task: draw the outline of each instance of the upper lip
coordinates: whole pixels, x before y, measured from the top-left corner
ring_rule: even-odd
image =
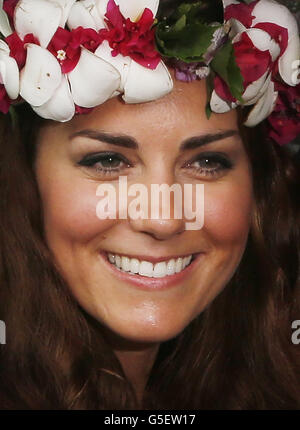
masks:
[[[166,261],[173,259],[175,260],[179,258],[183,258],[191,256],[191,255],[194,256],[199,253],[192,253],[179,255],[175,255],[156,257],[144,255],[133,255],[125,253],[119,252],[105,251],[106,254],[109,254],[122,256],[127,257],[131,259],[137,259],[141,261],[148,261],[154,263]]]

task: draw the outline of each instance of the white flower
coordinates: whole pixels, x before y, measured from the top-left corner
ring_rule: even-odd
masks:
[[[297,22],[291,12],[284,6],[272,0],[260,0],[251,4],[247,5],[235,0],[223,0],[224,8],[230,7],[232,9],[227,9],[227,16],[231,14],[234,7],[236,15],[229,16],[229,21],[231,25],[231,30],[230,34],[233,43],[239,42],[242,35],[246,33],[253,43],[253,48],[262,51],[269,51],[273,64],[259,79],[251,83],[246,89],[242,97],[245,106],[255,105],[249,115],[245,124],[247,126],[255,126],[269,116],[275,107],[278,94],[274,89],[274,84],[272,80],[274,64],[278,61],[279,72],[283,80],[289,85],[293,86],[298,84],[300,80],[295,79],[295,62],[300,60],[300,40],[298,34]],[[230,103],[222,100],[214,90],[211,101],[211,107],[214,112],[226,112],[240,104],[239,102],[235,103]],[[284,35],[287,34],[287,46],[284,51]],[[241,7],[245,8],[242,12]]]
[[[5,37],[9,36],[12,32],[12,31],[7,14],[6,13],[3,9],[3,0],[0,0],[0,33]]]
[[[107,41],[104,41],[95,52],[98,57],[108,62],[118,70],[121,76],[120,84],[115,94],[123,94],[123,100],[127,103],[141,103],[155,100],[169,93],[173,88],[173,82],[169,72],[162,60],[155,70],[151,70],[138,64],[128,56],[123,56],[119,54],[115,58],[111,54],[112,50]],[[68,27],[74,29],[81,25],[97,29],[105,28],[104,17],[106,13],[109,0],[82,0],[75,3],[71,10],[68,22]],[[138,21],[145,8],[150,9],[155,17],[159,6],[159,0],[115,0],[115,3],[120,7],[120,11],[125,18],[130,18],[133,22]]]
[[[251,15],[254,17],[251,24],[250,28],[258,27],[262,24],[273,24],[285,28],[288,34],[288,45],[284,53],[280,56],[278,64],[281,77],[288,85],[293,86],[299,84],[300,78],[296,83],[293,77],[295,70],[294,65],[300,58],[300,44],[299,31],[296,19],[295,18],[288,8],[277,2],[272,0],[259,0],[254,6]],[[234,37],[247,29],[240,20],[231,18],[230,21],[232,28],[232,36]],[[238,4],[241,2],[229,0],[223,0],[224,7],[234,4]],[[272,34],[268,34],[268,30],[266,28],[266,35],[261,34],[261,38],[268,38]],[[275,40],[272,45],[278,44]]]
[[[40,46],[31,43],[27,45],[27,56],[26,63],[20,74],[20,94],[33,108],[43,118],[64,122],[69,120],[75,115],[75,104],[87,108],[94,107],[103,103],[114,94],[120,83],[120,74],[113,66],[84,48],[81,48],[81,55],[79,61],[74,70],[66,75],[63,74],[59,63],[60,53],[57,58],[46,49],[57,30],[59,26],[64,27],[71,9],[76,0],[22,0],[16,5],[15,16],[15,29],[22,40],[26,34],[32,33],[40,41]]]
[[[4,41],[0,40],[0,83],[4,85],[6,91],[10,99],[14,100],[18,98],[20,85],[19,82],[19,71],[18,66],[14,58],[10,57],[10,50],[8,46]]]

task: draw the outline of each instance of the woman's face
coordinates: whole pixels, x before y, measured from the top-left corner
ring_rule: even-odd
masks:
[[[238,133],[236,112],[214,115],[208,120],[205,113],[206,89],[204,80],[187,84],[176,81],[173,92],[160,100],[146,104],[126,105],[117,98],[113,98],[87,115],[78,116],[68,123],[52,123],[42,129],[39,136],[35,168],[44,211],[44,224],[47,243],[53,253],[58,269],[66,280],[73,295],[84,310],[101,323],[112,333],[134,342],[161,342],[176,336],[199,314],[207,307],[226,285],[237,269],[245,248],[249,231],[253,200],[251,171],[248,158]],[[204,184],[204,226],[197,230],[186,230],[187,219],[177,219],[172,213],[175,199],[171,199],[171,216],[165,220],[160,211],[158,219],[135,219],[131,216],[118,219],[118,206],[116,219],[100,219],[95,210],[102,197],[96,192],[100,184],[112,184],[118,199],[119,176],[126,176],[128,189],[135,184],[143,184],[151,195],[151,184],[179,184],[184,191],[184,184],[192,184],[193,209],[196,207],[196,185]],[[108,260],[108,254],[113,254],[118,265],[123,255],[123,272]],[[178,258],[193,256],[191,263],[183,271]],[[139,196],[128,196],[128,204]]]

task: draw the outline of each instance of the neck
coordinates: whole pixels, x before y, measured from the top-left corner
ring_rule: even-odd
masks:
[[[121,364],[125,374],[127,378],[131,383],[135,391],[139,405],[140,407],[142,404],[143,396],[146,385],[159,348],[159,344],[154,344],[143,349],[133,350],[115,350],[115,353],[119,360]]]
[[[143,394],[152,368],[159,349],[159,343],[141,343],[129,341],[119,337],[116,335],[111,333],[106,337],[110,344],[122,367],[127,379],[129,380],[133,387],[138,401],[139,406],[142,406]]]

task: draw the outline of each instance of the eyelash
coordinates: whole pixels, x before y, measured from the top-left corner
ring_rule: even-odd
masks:
[[[127,168],[131,167],[130,163],[122,156],[120,154],[108,152],[104,152],[106,153],[100,153],[84,157],[78,164],[89,168],[94,168],[95,170],[103,175],[112,175],[120,172],[120,167],[114,168],[109,167],[107,168],[100,168],[96,166],[96,163],[100,163],[106,160],[112,159],[113,161],[117,160],[123,163],[127,166],[125,167]]]
[[[95,170],[103,175],[115,175],[116,173],[120,173],[120,170],[132,167],[130,163],[121,154],[110,152],[104,152],[100,153],[86,156],[78,163],[80,166],[84,166]],[[233,163],[225,156],[221,154],[217,153],[203,153],[205,154],[197,155],[195,158],[184,165],[184,168],[194,170],[198,174],[209,176],[217,176],[222,172],[233,168]],[[125,165],[123,167],[119,167],[113,168],[110,167],[106,168],[100,168],[95,165],[98,163],[102,163],[107,160],[111,160],[113,162],[117,160]],[[204,166],[200,167],[192,167],[192,163],[193,164],[197,162],[203,162],[207,164],[211,163],[218,166],[213,168],[208,168]]]
[[[203,153],[205,154],[198,155],[191,161],[187,163],[184,167],[190,169],[194,170],[198,174],[203,174],[206,176],[216,176],[225,171],[230,170],[234,167],[233,163],[229,160],[227,156],[217,153]],[[209,162],[207,164],[211,163],[215,166],[208,168],[204,166],[198,167],[192,167],[192,164],[198,162],[198,163],[205,162],[203,163]]]

